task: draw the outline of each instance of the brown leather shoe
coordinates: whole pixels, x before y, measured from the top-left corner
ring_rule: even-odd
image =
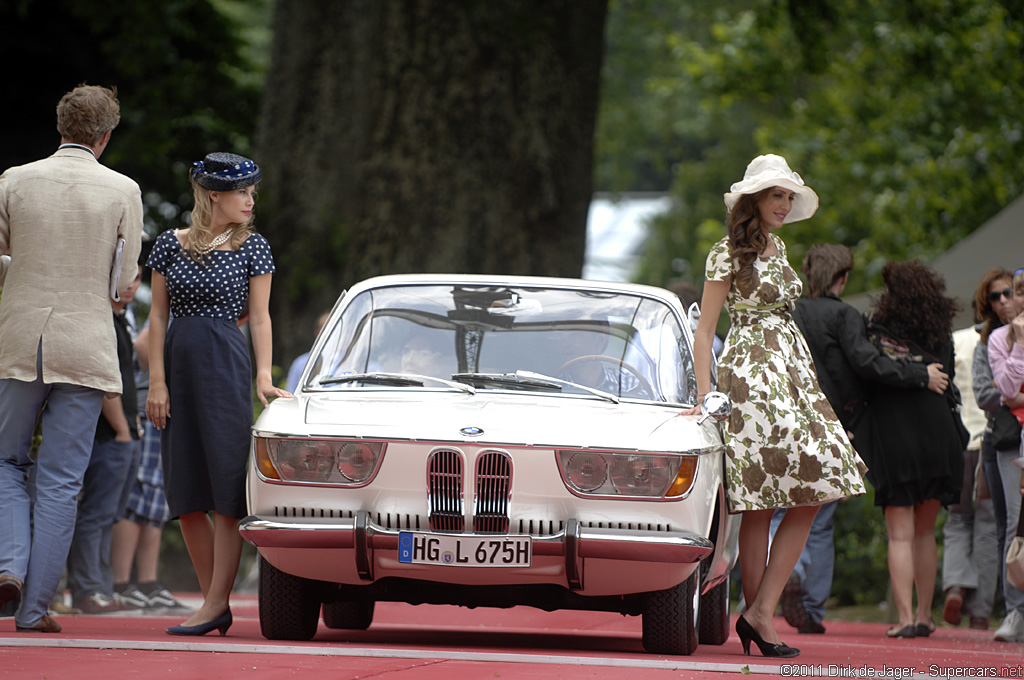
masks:
[[[20,592],[23,585],[21,580],[8,574],[2,574],[0,577],[0,606],[16,598]]]
[[[16,632],[22,632],[58,633],[62,632],[62,626],[49,616],[45,614],[40,621],[35,626],[24,626],[16,625]]]
[[[982,630],[987,630],[989,627],[989,620],[985,617],[971,616],[969,626],[971,629]]]
[[[962,587],[955,586],[947,589],[943,613],[943,620],[947,623],[953,626],[958,626],[962,620],[962,610],[964,599],[966,592]]]

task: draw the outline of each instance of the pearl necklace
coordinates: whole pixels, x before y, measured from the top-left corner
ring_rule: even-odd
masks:
[[[229,229],[217,236],[207,243],[197,243],[192,247],[199,259],[205,258],[205,256],[220,245],[226,242],[230,239],[234,229]]]

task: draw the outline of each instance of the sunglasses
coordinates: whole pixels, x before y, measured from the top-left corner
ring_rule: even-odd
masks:
[[[988,298],[989,302],[994,303],[998,302],[1002,296],[1008,299],[1012,299],[1013,295],[1013,292],[1011,288],[1006,288],[1001,291],[994,291],[988,294]]]

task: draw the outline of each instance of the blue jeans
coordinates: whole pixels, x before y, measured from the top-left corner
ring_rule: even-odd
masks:
[[[838,501],[832,501],[821,506],[812,524],[807,542],[794,568],[793,572],[801,582],[802,602],[810,620],[820,624],[825,617],[825,604],[830,594],[835,561],[834,540],[834,515]],[[785,509],[778,509],[773,515],[770,532],[772,537],[785,514]]]
[[[1007,536],[1015,536],[1018,522],[1022,499],[1019,489],[1021,470],[1013,462],[1019,455],[1019,450],[998,451],[997,459],[1002,481],[1002,487],[1006,510],[1006,528]],[[1016,609],[1024,613],[1024,591],[1008,582],[1006,575],[1005,553],[1010,544],[1007,540],[1000,555],[1001,571],[1003,583],[1003,592],[1007,614]]]
[[[131,486],[136,476],[138,464],[138,444],[135,440],[124,442],[110,440],[94,442],[91,457],[85,475],[74,533],[67,562],[68,570],[68,585],[72,594],[72,600],[76,605],[96,593],[112,596],[114,582],[111,562],[112,528],[123,513]]]
[[[999,556],[1003,554],[1006,543],[1006,504],[998,461],[998,453],[992,442],[991,433],[986,433],[983,439],[982,450],[983,467],[992,500],[997,532],[997,548]]]
[[[37,359],[37,379],[31,382],[0,378],[0,547],[0,571],[23,580],[21,603],[15,617],[17,626],[35,626],[45,614],[60,581],[73,533],[78,495],[89,459],[103,398],[102,391],[65,383],[44,384],[41,378],[41,359]],[[41,412],[43,437],[36,462],[29,457],[33,435]],[[31,497],[28,482],[30,472],[34,475],[34,493]]]

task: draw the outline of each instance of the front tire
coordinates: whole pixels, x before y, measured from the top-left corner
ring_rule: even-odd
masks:
[[[643,645],[646,651],[657,654],[690,655],[697,649],[698,643],[696,628],[699,600],[698,590],[699,568],[690,577],[675,587],[649,593],[645,596],[642,608],[642,635]]]
[[[726,579],[701,596],[699,612],[699,629],[698,636],[700,644],[722,645],[729,639],[730,633],[729,606],[729,578]]]
[[[288,574],[279,570],[259,556],[259,592],[258,597],[261,632],[265,638],[272,640],[289,640],[304,641],[312,639],[316,632],[319,620],[320,600],[318,582]]]

